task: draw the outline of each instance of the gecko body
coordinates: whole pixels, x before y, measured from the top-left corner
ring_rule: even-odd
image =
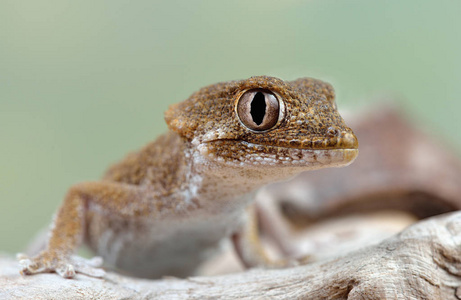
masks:
[[[83,241],[108,263],[136,276],[155,278],[165,275],[189,276],[218,249],[222,240],[231,237],[239,255],[246,266],[269,266],[277,264],[269,260],[259,242],[256,225],[251,215],[252,194],[259,188],[269,183],[287,179],[305,170],[343,166],[352,162],[358,154],[358,143],[356,137],[337,112],[333,89],[329,84],[309,78],[286,82],[274,77],[258,76],[245,80],[220,83],[203,88],[184,101],[170,107],[164,116],[170,130],[137,152],[132,153],[109,169],[100,181],[80,183],[71,187],[56,215],[46,249],[33,258],[21,257],[22,274],[56,271],[61,276],[71,278],[76,272],[96,276],[101,274],[91,263],[75,260],[71,255]]]

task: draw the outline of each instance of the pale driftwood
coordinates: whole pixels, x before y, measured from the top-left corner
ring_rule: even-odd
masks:
[[[461,220],[461,211],[422,221],[408,228],[399,234],[378,244],[350,253],[346,256],[288,269],[272,270],[252,270],[236,274],[208,277],[194,277],[186,279],[166,279],[153,281],[129,278],[113,273],[108,273],[105,279],[97,279],[79,275],[73,280],[62,279],[55,274],[45,274],[23,277],[19,276],[17,263],[10,258],[0,259],[0,299],[190,299],[298,299],[461,299]]]

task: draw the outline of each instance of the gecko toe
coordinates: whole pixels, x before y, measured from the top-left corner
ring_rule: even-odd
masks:
[[[103,261],[102,257],[97,256],[90,259],[83,258],[78,256],[73,256],[71,260],[75,268],[75,272],[89,276],[99,278],[104,277],[105,273],[105,271],[98,267],[102,267]]]
[[[29,275],[41,272],[45,269],[40,264],[28,258],[22,258],[19,262],[20,268],[21,266],[20,273],[22,275]]]
[[[65,278],[72,278],[74,277],[76,273],[73,265],[69,264],[66,264],[59,267],[57,267],[55,271],[62,277]]]

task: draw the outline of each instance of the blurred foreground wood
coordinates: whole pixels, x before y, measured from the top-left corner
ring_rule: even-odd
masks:
[[[436,217],[416,223],[399,234],[380,243],[351,253],[345,256],[288,269],[270,270],[257,269],[235,274],[207,277],[195,277],[184,279],[145,280],[129,278],[113,273],[108,273],[104,279],[97,279],[79,275],[73,280],[62,279],[55,274],[42,274],[24,277],[19,276],[17,263],[11,258],[0,258],[0,299],[187,299],[266,299],[270,298],[285,299],[461,299],[461,211]]]

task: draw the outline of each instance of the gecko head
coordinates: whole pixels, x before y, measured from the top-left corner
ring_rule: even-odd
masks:
[[[281,167],[301,168],[305,170],[347,165],[355,159],[358,153],[358,141],[351,129],[347,127],[338,112],[334,99],[334,90],[330,84],[311,78],[304,78],[286,82],[274,77],[258,76],[245,80],[220,83],[203,88],[184,101],[170,107],[165,116],[169,128],[191,142],[206,159],[236,166]]]

